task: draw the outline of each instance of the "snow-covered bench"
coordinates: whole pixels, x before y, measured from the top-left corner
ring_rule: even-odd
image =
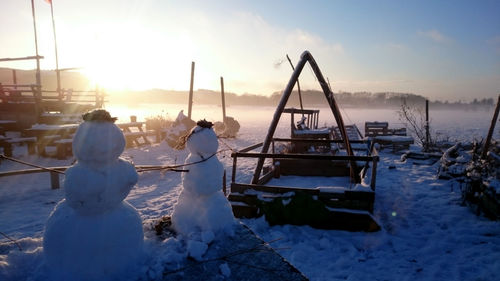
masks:
[[[383,146],[392,146],[393,153],[405,149],[409,149],[409,146],[414,143],[414,139],[410,136],[404,136],[390,135],[388,136],[378,136],[374,137],[374,142],[378,143]]]
[[[389,129],[389,125],[388,122],[381,122],[376,121],[372,122],[365,122],[365,137],[387,136],[389,135],[406,136],[407,132],[406,128],[402,127],[404,128]]]
[[[5,156],[11,157],[13,153],[13,144],[27,144],[28,154],[35,154],[35,150],[36,138],[32,137],[10,138],[0,136],[0,145],[3,149],[3,154],[4,152]]]

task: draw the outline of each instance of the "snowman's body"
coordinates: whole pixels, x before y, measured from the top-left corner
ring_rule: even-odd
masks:
[[[120,129],[111,122],[84,122],[80,126],[73,140],[73,152],[79,162],[67,170],[64,185],[66,198],[57,205],[50,216],[46,225],[43,244],[45,260],[48,267],[55,279],[68,280],[99,280],[112,279],[126,271],[128,267],[135,262],[142,252],[143,242],[142,220],[136,210],[127,202],[123,201],[137,181],[138,177],[134,167],[131,163],[117,157],[124,151],[125,139]]]
[[[186,163],[197,163],[188,166],[189,172],[183,175],[183,189],[175,206],[172,216],[172,220],[173,226],[178,233],[187,237],[197,237],[199,233],[213,233],[212,237],[216,234],[222,232],[231,234],[235,222],[231,207],[228,201],[222,191],[224,169],[221,163],[217,158],[216,154],[218,147],[218,141],[214,131],[210,128],[203,128],[198,126],[193,129],[193,132],[188,139],[186,144],[190,153],[186,160]],[[203,241],[208,243],[211,241]]]

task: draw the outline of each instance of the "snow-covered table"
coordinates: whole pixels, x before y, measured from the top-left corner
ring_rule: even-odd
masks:
[[[37,151],[39,155],[46,155],[46,147],[52,145],[58,146],[54,142],[61,139],[66,139],[70,140],[80,124],[66,124],[54,125],[40,124],[36,124],[29,128],[24,130],[24,134],[29,137],[36,137],[37,141]]]
[[[126,123],[122,123],[116,124],[123,132],[126,139],[126,145],[127,147],[131,147],[133,143],[137,145],[138,146],[142,144],[137,140],[141,137],[144,141],[143,145],[144,144],[148,144],[150,143],[148,139],[147,138],[147,132],[144,132],[142,128],[145,122],[130,122]]]

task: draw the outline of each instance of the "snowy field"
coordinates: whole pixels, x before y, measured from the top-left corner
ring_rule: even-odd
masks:
[[[401,163],[400,156],[382,150],[378,171],[374,215],[383,228],[377,233],[352,232],[314,229],[307,226],[269,226],[263,218],[242,221],[266,241],[274,241],[271,245],[285,258],[311,280],[498,280],[500,273],[500,224],[475,214],[467,207],[461,206],[459,185],[436,179],[437,166],[416,165],[410,160]],[[51,190],[49,174],[36,174],[0,178],[0,231],[16,241],[16,244],[2,236],[0,242],[0,280],[40,280],[35,274],[42,261],[42,239],[45,223],[54,207],[64,196],[64,190]],[[171,214],[182,187],[180,173],[143,172],[126,200],[139,211],[144,223],[146,255],[141,268],[130,276],[131,280],[152,280],[161,276],[162,265],[180,259],[170,242],[158,240],[151,224],[162,216]],[[228,108],[227,114],[236,118],[242,124],[237,139],[224,139],[218,147],[223,150],[218,156],[230,176],[232,165],[229,149],[239,149],[264,140],[274,108],[235,107]],[[454,139],[485,139],[493,111],[431,111],[432,128]],[[183,163],[188,151],[176,151],[161,143],[126,150],[123,156],[138,165],[169,165]],[[343,113],[346,124],[355,123],[362,131],[364,121],[388,121],[397,128],[399,121],[394,110],[376,110],[346,109]],[[175,117],[177,109],[173,107],[163,111],[158,105],[151,113],[144,110],[108,106],[108,110],[123,122],[128,121],[128,115],[137,115],[139,120],[159,114]],[[60,160],[27,156],[25,147],[17,147],[13,157],[45,166],[71,165],[73,159]],[[248,160],[238,163],[237,181],[249,183],[256,162]],[[220,108],[195,107],[194,119],[220,120]],[[0,171],[24,169],[22,165],[1,160]],[[276,136],[288,136],[289,121],[283,118]],[[332,124],[331,119],[320,119],[320,124]],[[323,108],[321,115],[331,115]]]

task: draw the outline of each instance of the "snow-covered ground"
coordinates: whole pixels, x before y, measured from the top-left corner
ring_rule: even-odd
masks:
[[[314,229],[307,226],[269,226],[263,218],[242,220],[266,241],[274,241],[271,245],[311,280],[497,280],[500,273],[500,225],[496,222],[474,214],[468,207],[461,206],[459,186],[436,178],[437,166],[416,165],[410,160],[401,163],[400,156],[382,150],[378,171],[374,216],[384,228],[377,233],[352,232]],[[41,173],[0,178],[0,231],[16,241],[16,244],[2,236],[0,242],[0,280],[25,280],[33,277],[42,260],[42,239],[45,223],[56,203],[64,197],[64,190],[51,190],[49,174]],[[180,259],[174,242],[163,243],[155,236],[152,223],[164,215],[171,215],[182,187],[180,174],[173,172],[143,172],[127,199],[139,212],[144,222],[146,256],[143,266],[135,272],[145,280],[160,276],[162,264]],[[268,108],[241,117],[236,113],[246,111],[235,107],[228,110],[228,115],[232,115],[242,124],[237,139],[222,139],[219,149],[228,149],[218,155],[228,174],[231,174],[232,161],[229,149],[237,149],[262,141],[274,109]],[[493,112],[459,112],[461,118],[456,118],[451,111],[437,116],[434,129],[447,132],[453,138],[479,139],[484,138]],[[186,150],[176,151],[161,143],[126,150],[123,156],[136,164],[168,165],[183,163],[188,154]],[[372,110],[364,113],[360,110],[347,110],[348,117],[361,128],[364,121],[384,121],[397,122],[394,112]],[[25,147],[19,147],[13,152],[16,158],[46,166],[71,165],[72,159],[60,160],[27,156]],[[249,182],[256,162],[249,160],[238,162],[237,181]],[[3,160],[0,164],[0,171],[5,171],[27,168],[21,165]],[[286,136],[289,123],[284,119],[276,135]],[[126,116],[121,116],[125,122]]]

